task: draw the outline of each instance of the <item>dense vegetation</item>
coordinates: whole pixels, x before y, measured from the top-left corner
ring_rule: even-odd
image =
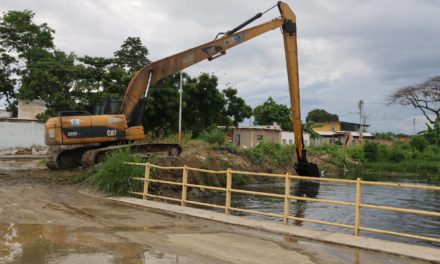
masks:
[[[367,142],[360,146],[352,146],[345,148],[334,145],[327,145],[320,147],[314,147],[310,148],[311,153],[315,155],[326,155],[328,162],[324,164],[324,168],[336,174],[351,177],[360,177],[374,179],[378,180],[382,179],[399,178],[410,178],[414,180],[433,181],[437,182],[440,181],[440,144],[436,144],[436,137],[428,133],[427,134],[415,136],[408,142],[395,142],[389,146],[375,143]],[[435,135],[438,134],[431,132]]]

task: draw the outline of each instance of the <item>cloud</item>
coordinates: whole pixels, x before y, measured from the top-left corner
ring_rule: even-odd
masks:
[[[440,23],[440,2],[428,0],[412,0],[390,1],[376,0],[294,1],[287,0],[297,15],[302,107],[303,117],[312,108],[322,108],[340,115],[343,120],[357,122],[357,101],[364,100],[371,131],[390,131],[397,132],[412,131],[407,128],[407,120],[421,114],[414,109],[384,104],[388,95],[396,88],[422,81],[440,72],[440,51],[435,43],[440,43],[440,35],[437,28]],[[108,0],[49,1],[3,0],[0,4],[0,10],[21,10],[26,8],[35,11],[37,22],[46,22],[56,30],[55,41],[58,48],[68,52],[72,51],[80,55],[111,56],[127,36],[139,36],[151,53],[150,59],[155,60],[212,40],[218,32],[230,29],[257,13],[273,5],[275,1],[252,0],[236,1],[231,0],[217,1],[189,0],[184,2],[175,0],[130,0],[126,1]],[[220,87],[233,86],[238,88],[240,96],[253,106],[263,102],[270,96],[282,103],[289,103],[282,37],[279,30],[275,30],[228,51],[227,55],[211,62],[203,62],[188,69],[189,74],[197,74],[202,71],[213,72],[219,77]],[[272,9],[256,23],[262,22],[278,16],[278,9]]]

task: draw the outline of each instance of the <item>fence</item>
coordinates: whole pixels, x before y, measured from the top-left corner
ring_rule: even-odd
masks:
[[[278,218],[282,218],[285,224],[289,224],[289,220],[295,220],[350,229],[354,230],[354,235],[359,236],[361,231],[385,234],[423,240],[440,243],[440,238],[417,235],[361,226],[361,208],[366,208],[430,216],[440,217],[440,212],[427,211],[369,204],[362,203],[362,186],[366,185],[421,189],[440,191],[440,187],[408,184],[401,184],[381,182],[364,181],[359,178],[357,180],[326,178],[322,178],[292,175],[288,173],[284,174],[248,172],[229,169],[222,171],[209,170],[185,166],[181,167],[167,167],[155,165],[148,163],[133,163],[127,162],[128,165],[141,166],[145,166],[145,174],[144,178],[132,178],[135,180],[140,180],[144,182],[143,192],[132,192],[133,194],[142,196],[144,200],[148,197],[161,199],[180,203],[183,207],[189,204],[220,209],[224,209],[226,214],[230,214],[232,211],[266,216]],[[291,200],[297,200],[347,206],[353,206],[355,211],[354,225],[344,224],[339,223],[293,216],[289,215]],[[355,201],[341,201],[306,197],[291,195],[291,184],[292,180],[303,181],[336,182],[356,185],[356,195]],[[231,207],[231,199],[232,193],[238,193],[263,196],[284,199],[284,213],[280,214],[264,212],[253,210]],[[234,174],[249,176],[267,177],[284,179],[284,194],[261,192],[232,188],[233,178]],[[226,194],[225,205],[220,205],[188,200],[187,195],[189,187],[194,188],[201,188],[209,190],[224,191]],[[212,174],[226,174],[226,187],[221,187],[193,184],[188,183],[188,171],[202,172]],[[164,196],[149,194],[149,182],[153,183],[182,186],[181,199]],[[182,182],[177,182],[155,179],[151,178],[151,168],[163,170],[182,170]]]

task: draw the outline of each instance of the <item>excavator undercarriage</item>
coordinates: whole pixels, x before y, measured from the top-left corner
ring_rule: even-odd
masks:
[[[158,143],[151,144],[149,143],[139,143],[125,144],[122,141],[121,144],[105,146],[100,146],[99,144],[77,145],[60,145],[50,146],[46,158],[46,164],[48,168],[56,170],[61,169],[69,169],[78,167],[87,168],[92,167],[96,164],[105,160],[108,154],[115,150],[125,148],[129,148],[132,153],[140,154],[143,159],[147,160],[152,154],[164,156],[178,156],[182,151],[180,144]]]

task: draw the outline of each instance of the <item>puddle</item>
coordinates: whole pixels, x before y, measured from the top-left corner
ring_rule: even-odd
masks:
[[[191,263],[188,258],[163,252],[150,246],[131,242],[122,236],[118,236],[118,230],[111,228],[77,228],[58,225],[22,224],[20,225],[12,224],[0,225],[0,263],[59,263],[63,264],[78,263],[172,263]],[[142,228],[130,229],[119,228],[119,231],[133,232],[148,231]]]
[[[17,231],[14,224],[10,224],[10,225],[4,228],[0,229],[0,236],[1,240],[0,245],[0,263],[3,262],[10,262],[18,256],[22,254],[22,244],[18,242],[14,242],[17,237]]]
[[[48,259],[48,263],[53,264],[68,264],[87,263],[103,263],[101,264],[113,263],[113,258],[111,255],[99,253],[91,254],[80,254],[75,253],[64,256],[58,257],[57,257],[50,259]]]

